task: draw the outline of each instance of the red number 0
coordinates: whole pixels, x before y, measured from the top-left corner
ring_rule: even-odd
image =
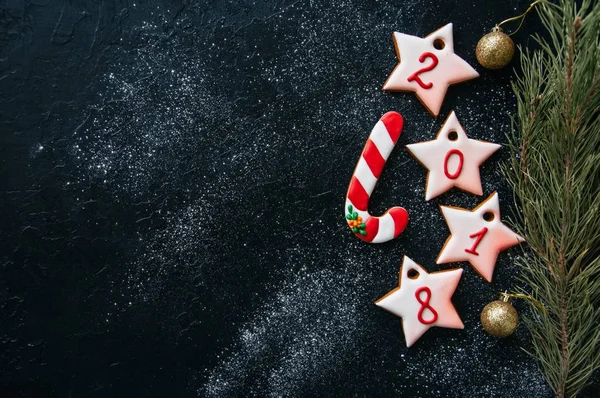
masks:
[[[407,78],[408,82],[415,81],[418,83],[420,87],[425,89],[429,89],[433,87],[433,83],[429,82],[428,83],[424,83],[419,76],[421,73],[429,71],[433,69],[437,66],[438,62],[438,58],[433,53],[429,52],[424,52],[419,58],[419,62],[422,63],[428,58],[432,60],[431,64],[420,69]]]
[[[483,238],[486,233],[487,233],[488,229],[489,228],[485,227],[484,228],[477,232],[469,236],[471,238],[476,238],[476,239],[472,247],[468,249],[465,249],[465,252],[476,255],[480,254],[476,251],[477,247]]]
[[[446,155],[445,154],[444,165],[444,172],[447,178],[451,179],[455,179],[458,178],[462,170],[464,159],[464,157],[461,151],[457,149],[453,149],[449,151],[448,151]],[[459,157],[459,163],[457,167],[455,172],[453,174],[449,173],[448,168],[448,162],[450,158],[453,154],[458,155]]]

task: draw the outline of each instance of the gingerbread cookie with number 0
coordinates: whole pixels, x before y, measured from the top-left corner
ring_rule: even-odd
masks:
[[[399,62],[383,86],[383,91],[410,91],[415,92],[418,98],[433,116],[437,117],[449,85],[466,81],[478,77],[478,72],[465,61],[454,53],[453,34],[453,24],[449,23],[424,38],[393,32],[393,38]]]
[[[406,145],[409,151],[428,171],[425,194],[425,200],[430,200],[454,187],[476,195],[482,195],[483,193],[480,177],[479,166],[496,151],[502,146],[502,145],[468,138],[453,110],[444,123],[435,140]]]

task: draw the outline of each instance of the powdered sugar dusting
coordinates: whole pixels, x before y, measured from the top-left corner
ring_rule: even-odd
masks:
[[[316,383],[325,382],[329,373],[343,362],[348,352],[358,350],[356,336],[361,333],[360,324],[363,319],[360,312],[362,305],[359,298],[364,289],[364,278],[356,272],[324,270],[309,274],[305,268],[297,275],[292,277],[252,320],[240,330],[235,352],[227,357],[215,368],[211,370],[206,385],[199,391],[208,396],[228,396],[242,390],[271,396],[294,395]],[[347,264],[349,271],[353,264]]]
[[[231,107],[218,93],[214,83],[206,71],[203,57],[189,54],[183,49],[190,44],[177,37],[172,38],[152,24],[146,24],[139,29],[139,39],[145,43],[144,47],[133,49],[123,48],[119,63],[111,64],[108,73],[101,78],[106,89],[98,94],[96,105],[90,107],[87,117],[75,132],[72,153],[87,177],[105,184],[110,189],[138,197],[147,194],[149,190],[166,183],[170,186],[178,186],[186,181],[189,169],[186,163],[188,154],[205,157],[211,154],[199,149],[198,144],[211,145],[217,137],[220,129],[228,124],[231,117]],[[215,159],[208,157],[200,160],[211,162]],[[200,143],[197,139],[198,135],[204,137]]]

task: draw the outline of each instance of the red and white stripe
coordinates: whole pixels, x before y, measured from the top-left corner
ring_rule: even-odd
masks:
[[[398,112],[389,112],[382,116],[371,132],[356,167],[349,186],[344,207],[346,215],[349,204],[361,217],[365,225],[366,237],[356,232],[355,235],[365,241],[373,243],[380,243],[388,241],[398,236],[404,230],[408,223],[408,213],[403,207],[392,207],[381,216],[375,218],[368,213],[368,202],[379,177],[388,158],[399,138],[403,127],[403,118]]]

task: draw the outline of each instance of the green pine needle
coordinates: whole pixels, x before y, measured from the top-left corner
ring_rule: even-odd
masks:
[[[530,287],[532,297],[544,304],[548,312],[534,312],[524,320],[532,335],[531,354],[538,360],[540,368],[557,397],[574,397],[587,385],[594,371],[600,367],[600,211],[600,6],[596,0],[582,0],[578,6],[574,0],[558,0],[555,4],[545,1],[536,9],[548,34],[534,37],[542,49],[535,51],[523,50],[521,58],[522,72],[513,85],[518,107],[509,141],[511,160],[505,165],[504,172],[514,191],[517,204],[521,211],[514,223],[518,232],[526,238],[532,253],[519,260],[522,280]]]

